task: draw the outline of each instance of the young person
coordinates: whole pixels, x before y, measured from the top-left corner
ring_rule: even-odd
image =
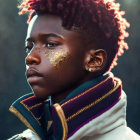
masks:
[[[125,28],[129,27],[129,23],[121,16],[125,13],[119,10],[119,5],[113,0],[23,0],[20,6],[21,10],[20,14],[30,13],[29,14],[28,24],[29,23],[25,45],[25,49],[27,56],[25,59],[27,80],[33,92],[25,95],[14,102],[10,108],[10,111],[16,115],[28,128],[26,131],[11,138],[11,139],[46,140],[112,140],[140,140],[140,137],[127,126],[126,119],[126,96],[122,89],[122,85],[121,80],[113,76],[111,69],[118,63],[116,63],[118,56],[123,55],[124,49],[128,49],[127,43],[124,40],[128,35]]]

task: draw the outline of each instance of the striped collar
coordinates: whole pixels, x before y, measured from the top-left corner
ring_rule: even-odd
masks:
[[[98,117],[105,112],[114,106],[120,99],[122,87],[121,86],[121,81],[117,78],[114,77],[113,74],[107,74],[105,75],[97,78],[93,80],[87,82],[82,85],[69,94],[69,96],[64,100],[59,103],[60,104],[56,103],[50,106],[50,101],[44,101],[37,99],[32,93],[24,96],[15,101],[10,108],[10,111],[20,118],[23,123],[40,137],[40,139],[44,140],[48,137],[51,140],[57,139],[58,140],[65,140],[72,137],[76,132],[89,122],[94,119]]]

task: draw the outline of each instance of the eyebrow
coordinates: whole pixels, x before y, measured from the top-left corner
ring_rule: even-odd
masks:
[[[48,38],[53,37],[63,39],[65,38],[61,35],[53,33],[48,33],[50,34],[39,34],[40,37],[43,37]],[[26,38],[25,41],[25,42],[29,41],[33,41],[34,43],[34,40],[31,36],[30,38]]]

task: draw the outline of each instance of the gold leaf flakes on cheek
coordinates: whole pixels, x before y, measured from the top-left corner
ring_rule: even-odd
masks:
[[[55,51],[51,51],[45,55],[49,58],[50,63],[55,67],[59,66],[61,62],[65,61],[65,59],[66,61],[68,57],[69,59],[69,54],[68,50],[66,50],[60,49],[62,50]]]

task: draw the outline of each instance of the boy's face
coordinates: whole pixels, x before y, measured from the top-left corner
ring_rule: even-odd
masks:
[[[26,71],[27,79],[33,91],[37,97],[45,99],[49,96],[51,96],[57,101],[61,100],[67,96],[69,92],[82,82],[86,75],[85,67],[84,65],[84,61],[86,54],[86,50],[85,52],[86,47],[84,45],[83,40],[80,34],[76,32],[67,30],[62,27],[61,22],[62,22],[60,18],[56,16],[47,15],[43,15],[37,16],[36,14],[32,19],[29,25],[25,44],[27,55],[25,62],[26,62]]]

